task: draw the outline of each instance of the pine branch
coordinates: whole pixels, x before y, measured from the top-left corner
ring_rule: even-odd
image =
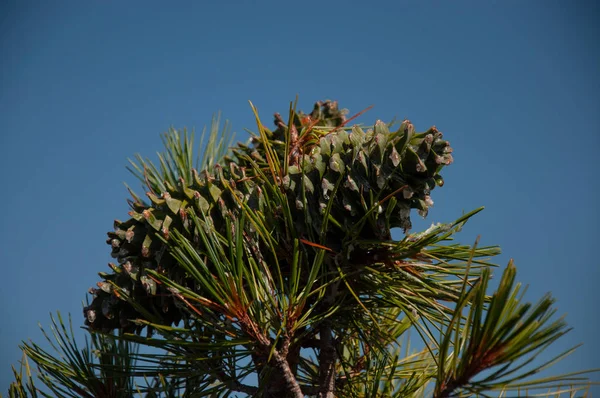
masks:
[[[253,106],[259,132],[250,145],[239,144],[229,152],[227,127],[219,133],[219,117],[213,119],[204,156],[193,164],[193,136],[173,129],[162,138],[166,149],[156,165],[137,154],[129,169],[144,183],[149,203],[132,193],[130,220],[116,221],[107,241],[117,262],[90,293],[95,297],[84,310],[92,341],[82,349],[75,344],[72,329],[53,319],[56,357],[33,343],[24,343],[24,354],[38,366],[41,381],[57,396],[84,397],[139,393],[209,397],[239,393],[267,398],[316,396],[320,398],[339,396],[416,396],[425,394],[436,381],[433,397],[445,398],[459,394],[553,387],[562,382],[573,383],[573,392],[582,385],[584,372],[534,380],[529,378],[570,353],[572,349],[539,366],[535,356],[568,331],[563,320],[552,322],[552,298],[546,297],[536,305],[524,304],[510,264],[494,297],[485,295],[492,268],[487,258],[500,253],[496,247],[480,248],[447,243],[480,208],[449,224],[435,224],[421,233],[407,235],[401,241],[392,241],[391,228],[411,229],[411,208],[425,216],[433,203],[430,191],[445,184],[439,172],[453,161],[452,149],[435,127],[418,134],[406,119],[395,132],[381,120],[367,128],[345,126],[351,121],[334,101],[317,102],[311,114],[304,114],[291,105],[288,124],[276,113],[276,131],[263,126]],[[25,376],[16,373],[10,396],[20,397],[36,391],[28,366]],[[413,354],[401,336],[413,326],[427,347]],[[132,353],[133,342],[165,351],[165,355]],[[241,383],[252,372],[260,374],[258,388]],[[319,354],[316,361],[303,355],[309,347]],[[152,384],[137,386],[141,378],[152,379]],[[138,335],[145,327],[149,333],[145,338]]]
[[[548,294],[535,305],[521,302],[520,284],[515,284],[516,269],[511,261],[505,271],[497,290],[492,297],[488,308],[485,293],[491,274],[488,269],[484,270],[480,280],[464,293],[457,306],[455,315],[445,331],[440,347],[438,360],[440,364],[437,385],[433,396],[437,398],[446,398],[454,394],[457,390],[463,389],[473,392],[482,392],[486,390],[499,389],[505,390],[511,388],[513,384],[541,371],[549,364],[567,354],[560,355],[549,363],[535,366],[527,371],[526,366],[531,364],[538,354],[568,331],[564,320],[550,321],[555,310],[551,308],[554,301]],[[497,369],[492,375],[480,380],[475,377],[489,369]],[[469,302],[469,314],[465,321],[461,324],[460,315]],[[558,376],[551,379],[558,382],[565,380],[564,376]],[[524,360],[523,364],[517,365],[517,360]]]

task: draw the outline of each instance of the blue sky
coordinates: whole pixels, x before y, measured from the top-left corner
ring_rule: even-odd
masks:
[[[530,285],[527,297],[534,301],[550,290],[557,299],[558,314],[565,314],[573,330],[551,350],[555,353],[584,341],[584,347],[555,368],[564,372],[600,366],[600,342],[597,338],[600,266],[595,250],[598,239],[598,153],[600,146],[599,4],[582,1],[457,1],[323,2],[180,2],[169,8],[159,2],[36,2],[8,0],[0,4],[0,165],[4,188],[0,199],[4,210],[0,227],[0,255],[3,273],[0,294],[0,391],[5,392],[12,378],[10,366],[20,360],[19,341],[30,338],[42,342],[37,323],[48,326],[50,311],[72,312],[75,325],[82,324],[81,305],[86,292],[111,260],[105,238],[114,218],[127,218],[125,180],[139,187],[125,169],[126,159],[138,152],[151,157],[161,146],[159,134],[170,126],[201,129],[219,109],[244,140],[244,127],[254,127],[248,100],[252,100],[267,122],[275,111],[284,112],[298,93],[302,107],[309,110],[315,100],[331,98],[355,113],[374,103],[375,107],[359,120],[368,124],[378,119],[409,118],[420,131],[435,124],[455,148],[455,163],[445,171],[446,186],[433,192],[434,206],[426,222],[451,221],[464,212],[483,205],[487,208],[464,229],[463,241],[470,244],[481,233],[483,244],[499,244],[504,249],[499,264],[515,258],[519,280]]]

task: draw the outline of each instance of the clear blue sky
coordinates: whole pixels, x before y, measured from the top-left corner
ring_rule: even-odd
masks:
[[[41,342],[37,323],[48,326],[50,311],[72,312],[76,326],[82,323],[81,304],[87,291],[110,260],[105,238],[114,218],[127,219],[125,181],[134,182],[125,169],[126,159],[137,152],[150,156],[161,149],[159,134],[170,126],[202,128],[219,109],[231,121],[239,139],[254,122],[246,100],[252,100],[268,123],[274,111],[284,112],[298,93],[301,107],[309,109],[315,100],[332,98],[355,113],[372,104],[376,107],[360,120],[365,123],[407,117],[422,131],[435,123],[455,148],[455,162],[445,173],[447,184],[434,192],[435,206],[426,222],[448,221],[483,204],[487,208],[464,230],[464,241],[470,244],[479,233],[483,244],[500,244],[504,250],[499,263],[515,258],[519,279],[530,286],[527,297],[534,300],[550,290],[556,296],[558,313],[565,314],[574,330],[553,349],[554,353],[583,341],[585,346],[555,369],[567,371],[600,366],[598,306],[599,256],[594,254],[599,240],[599,214],[598,151],[600,147],[600,40],[598,3],[590,1],[459,1],[319,2],[179,2],[174,8],[154,1],[37,1],[4,1],[0,6],[0,141],[2,178],[0,240],[2,279],[0,290],[0,391],[5,392],[12,377],[9,365],[21,359],[17,344],[28,337]]]

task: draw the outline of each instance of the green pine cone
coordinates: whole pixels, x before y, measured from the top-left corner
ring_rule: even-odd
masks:
[[[164,274],[180,285],[193,288],[194,282],[181,268],[169,249],[172,232],[176,231],[194,245],[200,255],[206,251],[190,216],[202,216],[221,236],[227,236],[227,230],[239,215],[240,202],[264,215],[267,230],[272,231],[283,253],[294,244],[288,241],[281,209],[266,208],[261,188],[264,178],[284,192],[293,218],[297,236],[339,252],[346,243],[355,239],[389,240],[391,228],[411,229],[410,209],[417,209],[424,217],[433,203],[429,195],[436,185],[443,185],[440,169],[452,162],[452,150],[435,126],[423,133],[415,133],[412,124],[406,120],[393,133],[381,120],[365,132],[359,126],[345,127],[345,112],[338,110],[337,102],[317,102],[311,114],[293,113],[290,129],[277,114],[275,118],[276,130],[265,130],[266,143],[261,136],[253,137],[253,146],[240,144],[233,150],[234,158],[226,157],[222,166],[215,166],[212,173],[191,171],[192,178],[180,177],[177,187],[164,182],[165,192],[148,191],[149,203],[137,199],[131,202],[130,219],[124,222],[115,221],[115,232],[108,232],[108,241],[118,265],[111,264],[112,273],[102,273],[92,303],[83,310],[89,328],[106,331],[120,329],[129,332],[138,332],[144,327],[132,320],[152,317],[153,321],[168,325],[179,322],[186,313],[170,292],[146,273],[147,268]],[[267,148],[273,148],[281,174],[272,176],[266,154]],[[250,241],[260,248],[260,240],[250,228],[247,232]],[[138,303],[151,314],[141,314],[127,300]],[[282,255],[280,260],[284,273],[291,260]],[[326,214],[329,227],[321,234]],[[317,250],[309,248],[308,262]]]

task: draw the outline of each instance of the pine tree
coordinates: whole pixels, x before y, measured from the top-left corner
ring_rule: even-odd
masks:
[[[421,233],[411,233],[411,210],[425,217],[433,203],[433,189],[445,185],[441,172],[453,162],[452,148],[435,126],[419,134],[408,119],[396,124],[377,120],[373,126],[352,125],[334,101],[321,101],[306,115],[291,105],[286,119],[276,113],[274,130],[264,126],[252,105],[258,126],[249,143],[231,147],[231,135],[214,118],[202,158],[195,158],[193,136],[173,129],[163,136],[164,150],[157,165],[138,155],[129,168],[147,189],[146,200],[131,191],[129,219],[116,222],[107,239],[115,262],[90,292],[92,299],[83,310],[88,339],[81,349],[60,313],[52,318],[54,354],[32,342],[23,342],[24,359],[8,396],[125,397],[199,397],[242,396],[265,397],[390,397],[479,395],[521,395],[540,390],[550,395],[587,389],[588,382],[583,371],[555,377],[531,378],[573,350],[542,363],[538,354],[569,330],[563,319],[556,319],[549,294],[535,304],[523,302],[521,285],[515,282],[516,267],[511,263],[504,269],[498,288],[488,296],[488,286],[499,247],[457,244],[454,235],[482,208],[463,215],[453,222],[433,225]],[[403,229],[402,239],[392,238],[393,228]],[[38,389],[29,361],[37,366]],[[408,334],[419,337],[411,347]]]

